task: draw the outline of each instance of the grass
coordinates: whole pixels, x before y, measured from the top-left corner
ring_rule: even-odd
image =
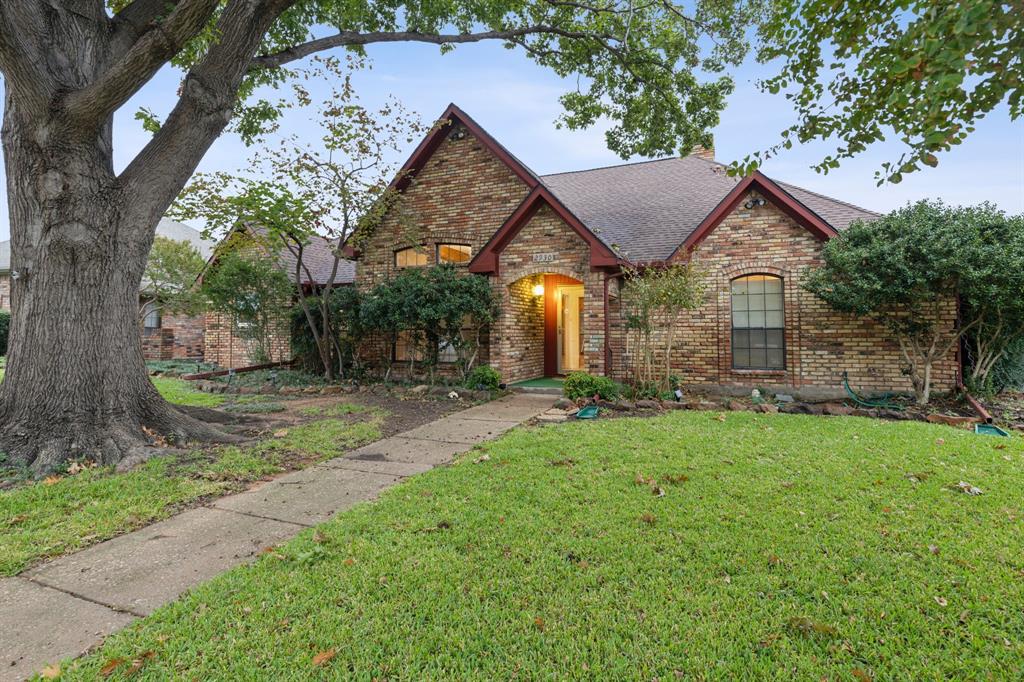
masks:
[[[16,575],[35,562],[69,553],[167,517],[191,503],[239,490],[245,484],[285,470],[338,456],[350,449],[380,438],[380,417],[356,423],[333,419],[316,421],[282,431],[277,437],[246,447],[222,447],[181,460],[171,457],[156,458],[128,473],[116,473],[109,467],[88,468],[78,473],[33,482],[0,492],[0,576]]]
[[[152,376],[151,381],[165,399],[174,404],[204,407],[216,407],[224,403],[227,399],[225,395],[201,392],[194,389],[188,382],[175,378]]]
[[[227,679],[241,675],[261,679],[677,679],[1020,679],[1024,672],[1024,448],[1020,439],[986,438],[940,426],[847,418],[684,412],[647,420],[626,419],[515,431],[480,451],[470,452],[454,465],[418,476],[261,557],[255,564],[233,570],[116,634],[92,655],[65,667],[63,679],[94,679],[109,664],[116,680],[140,660],[134,679]],[[963,480],[985,492],[977,497],[947,489]]]
[[[114,474],[110,468],[91,468],[72,476],[58,477],[0,492],[0,575],[15,575],[36,561],[77,550],[168,516],[181,506],[207,496],[218,495],[238,487],[239,483],[257,479],[280,470],[272,461],[236,449],[225,453],[211,463],[176,467],[173,459],[168,457],[156,458],[128,473]]]

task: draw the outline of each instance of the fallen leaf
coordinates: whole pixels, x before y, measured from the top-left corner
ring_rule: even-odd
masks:
[[[788,624],[790,628],[806,635],[814,634],[818,634],[830,636],[838,636],[838,631],[834,627],[828,624],[819,622],[807,617],[794,617],[789,619]]]
[[[946,607],[948,605],[948,601],[944,598],[940,596],[935,596],[934,599],[936,603],[942,607]]]
[[[336,656],[336,652],[333,648],[328,650],[319,652],[312,658],[312,666],[321,666],[332,660]]]
[[[484,454],[474,460],[474,464],[477,464],[488,461],[491,459],[489,455],[488,454]]]
[[[966,624],[969,619],[969,611],[965,609],[959,615],[958,619],[961,624]]]
[[[342,563],[346,566],[350,566],[356,563],[355,559],[351,557],[347,557]]]
[[[544,631],[546,626],[545,622],[542,618],[538,616],[539,617],[535,617],[534,622],[535,627],[540,631]]]
[[[929,543],[928,548],[929,552],[934,555],[938,555],[940,551],[938,546],[930,544]]]
[[[690,478],[684,474],[669,474],[664,477],[664,479],[667,483],[674,484],[679,484],[687,482]]]
[[[652,489],[652,494],[658,497],[664,497],[666,493],[661,487],[656,486],[652,486],[651,491]]]
[[[781,558],[773,554],[768,557],[768,564],[771,566],[777,566],[782,564]]]
[[[657,522],[655,516],[649,513],[645,513],[641,515],[640,520],[644,523],[648,525],[653,525]]]
[[[49,486],[59,483],[62,477],[57,476],[49,476],[44,479],[43,484]]]
[[[40,673],[40,677],[44,679],[57,679],[61,673],[61,669],[59,665],[53,664],[55,665],[48,665],[43,668]]]
[[[870,682],[873,678],[871,674],[863,669],[859,668],[853,668],[852,673],[853,677],[860,682]]]
[[[114,671],[117,668],[121,665],[126,662],[124,658],[112,658],[101,668],[99,672],[101,676],[106,677],[110,676]]]
[[[726,416],[724,413],[720,413],[714,418],[718,421],[721,422],[725,422],[726,420]]]
[[[143,666],[147,660],[155,656],[155,652],[151,650],[145,652],[138,657],[132,660],[131,666],[126,670],[126,676],[131,676],[138,672]]]
[[[959,491],[969,495],[975,496],[983,494],[983,491],[979,488],[965,481],[961,481],[954,486],[951,486],[950,489]]]
[[[935,440],[936,445],[943,445],[945,442],[946,441],[942,438],[939,438]]]
[[[281,438],[287,436],[289,432],[288,429],[281,429],[279,430],[274,432],[273,435],[274,437]]]

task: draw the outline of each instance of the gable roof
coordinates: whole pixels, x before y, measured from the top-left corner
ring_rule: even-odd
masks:
[[[759,173],[743,179],[728,176],[724,165],[690,155],[601,168],[541,176],[542,182],[603,241],[628,260],[638,262],[656,261],[668,258],[687,240],[739,185],[757,176],[762,183],[784,191],[776,198],[794,200],[836,231],[844,230],[854,219],[875,219],[878,214],[785,183],[776,183]]]
[[[334,264],[334,241],[315,234],[303,250],[303,272],[301,273],[303,285],[325,285],[331,282],[331,274]],[[333,283],[336,285],[351,284],[355,282],[356,262],[341,257],[338,261],[338,267]],[[295,282],[295,271],[297,259],[291,250],[282,245],[276,255],[278,263],[291,281]],[[266,236],[266,228],[251,225],[247,228],[263,237]]]
[[[874,220],[879,214],[793,185],[773,181],[759,172],[742,179],[728,176],[725,165],[693,155],[538,176],[455,104],[449,104],[436,125],[417,147],[391,184],[392,189],[404,190],[442,142],[453,132],[452,125],[461,125],[530,187],[530,195],[499,229],[471,264],[471,270],[490,273],[497,269],[497,254],[518,230],[524,218],[535,214],[537,201],[545,201],[591,245],[591,262],[607,264],[609,251],[627,261],[646,262],[668,259],[701,228],[701,236],[718,224],[725,214],[712,215],[721,205],[737,203],[733,194],[741,184],[744,192],[753,185],[805,227],[824,238],[844,229],[856,219]]]
[[[402,167],[391,184],[391,188],[401,191],[407,187],[415,176],[423,167],[437,148],[453,131],[454,125],[459,124],[463,126],[486,148],[500,160],[532,190],[540,183],[539,177],[501,144],[466,113],[451,102],[437,120],[438,122],[416,148]]]

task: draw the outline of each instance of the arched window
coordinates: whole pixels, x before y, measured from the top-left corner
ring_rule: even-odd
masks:
[[[421,247],[410,247],[394,251],[395,265],[398,268],[425,266],[428,264],[428,257],[426,251]]]
[[[732,337],[732,349],[733,367],[737,369],[780,370],[785,368],[783,286],[783,281],[780,277],[760,274],[740,277],[731,282]]]

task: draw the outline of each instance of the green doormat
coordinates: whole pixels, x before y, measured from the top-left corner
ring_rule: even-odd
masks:
[[[981,435],[986,435],[1007,437],[1011,436],[1008,432],[993,424],[975,424],[975,433]]]

